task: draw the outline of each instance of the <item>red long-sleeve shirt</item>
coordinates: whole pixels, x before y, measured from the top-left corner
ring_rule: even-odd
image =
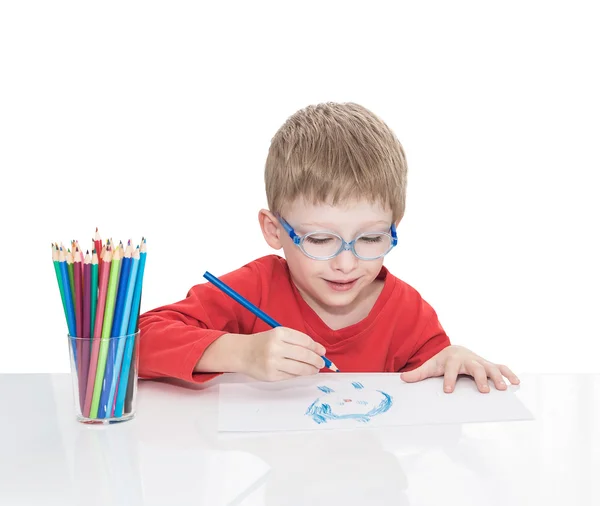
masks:
[[[283,326],[303,332],[326,348],[326,356],[344,372],[394,372],[414,369],[450,344],[433,308],[423,300],[417,291],[382,267],[378,277],[384,280],[384,287],[368,316],[360,322],[338,330],[331,330],[303,299],[291,280],[285,259],[269,254],[219,278],[225,283],[261,309]],[[216,374],[194,373],[193,369],[208,346],[225,333],[252,334],[268,330],[272,328],[210,283],[203,283],[193,287],[182,301],[155,309],[141,315],[139,325],[141,332],[139,366],[139,377],[144,378],[171,377],[193,382],[201,382],[213,378]]]

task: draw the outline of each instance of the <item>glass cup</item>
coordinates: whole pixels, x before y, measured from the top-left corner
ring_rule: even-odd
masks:
[[[140,330],[134,334],[107,338],[85,338],[68,336],[74,404],[76,417],[81,423],[100,424],[116,423],[134,418],[136,403]]]

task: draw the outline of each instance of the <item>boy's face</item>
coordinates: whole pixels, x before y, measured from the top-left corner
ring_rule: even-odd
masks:
[[[343,251],[335,257],[328,260],[317,260],[307,257],[292,240],[279,222],[265,224],[266,220],[260,219],[268,243],[277,249],[283,248],[293,281],[307,302],[313,302],[331,313],[340,313],[345,308],[349,309],[368,297],[373,289],[372,283],[380,271],[383,263],[383,258],[372,260],[361,260],[350,251]],[[388,232],[392,223],[392,211],[377,204],[365,201],[359,201],[337,206],[308,204],[303,199],[298,199],[286,207],[282,216],[293,228],[297,235],[301,236],[309,232],[327,231],[336,233],[349,242],[364,232]]]

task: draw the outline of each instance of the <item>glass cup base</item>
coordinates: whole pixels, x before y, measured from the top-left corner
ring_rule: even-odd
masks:
[[[105,425],[114,424],[130,420],[135,417],[135,413],[129,413],[117,418],[88,418],[78,414],[76,416],[77,421],[89,425]]]
[[[69,346],[75,417],[78,422],[93,425],[108,425],[130,420],[136,411],[137,375],[139,341],[140,331],[133,334],[113,337],[87,338],[68,336]]]

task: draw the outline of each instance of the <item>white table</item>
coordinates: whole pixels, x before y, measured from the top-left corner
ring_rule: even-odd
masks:
[[[0,506],[41,505],[206,505],[275,506],[314,505],[474,505],[478,506],[553,505],[585,506],[600,505],[600,375],[524,375],[518,395],[537,418],[533,421],[401,427],[396,428],[243,435],[217,433],[217,382],[196,389],[160,382],[140,382],[136,419],[111,426],[87,426],[74,421],[69,375],[4,375],[0,376]]]

